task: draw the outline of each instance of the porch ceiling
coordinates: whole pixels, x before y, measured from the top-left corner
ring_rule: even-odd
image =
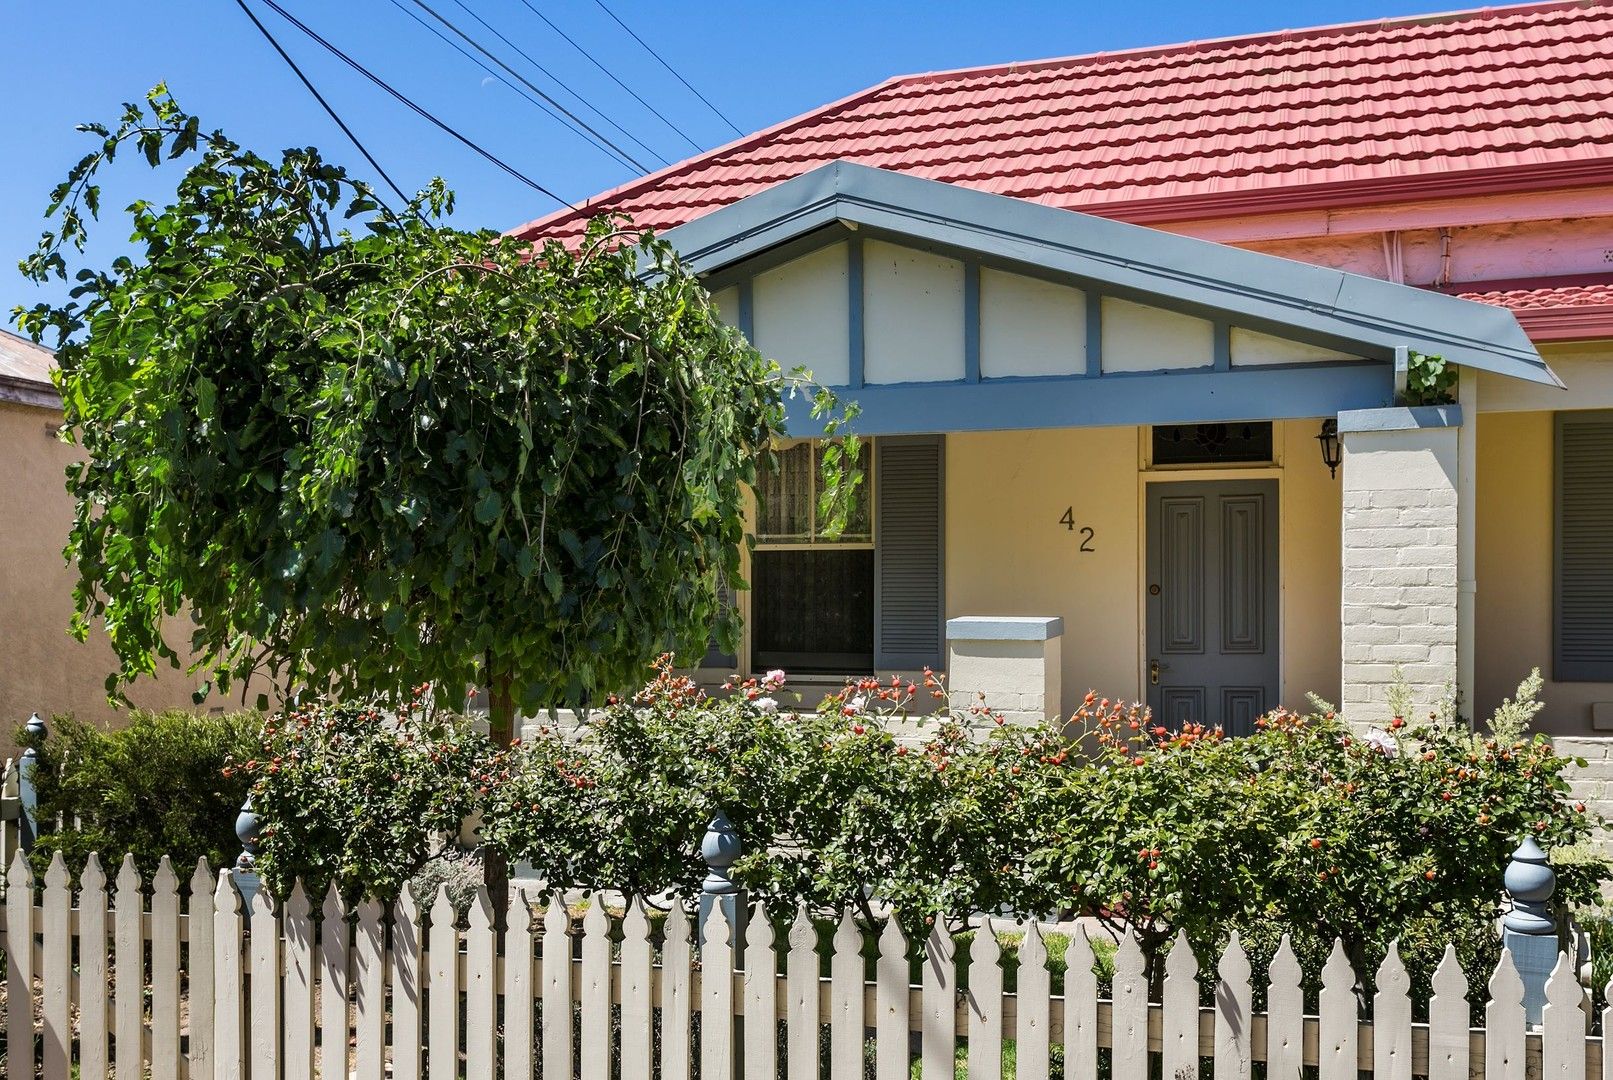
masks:
[[[1275,381],[1304,401],[1260,410],[1271,414],[1312,415],[1385,402],[1393,384],[1386,366],[1410,352],[1438,355],[1456,364],[1549,385],[1562,386],[1508,309],[940,182],[837,161],[709,213],[665,234],[690,267],[711,276],[818,232],[844,226],[1066,280],[1082,288],[1265,333],[1340,347],[1381,364],[1346,366],[1314,364],[1281,371],[1150,374],[1145,381],[1165,386],[1181,412],[1202,394],[1229,396]],[[1142,382],[1136,376],[1073,377],[1064,405],[1113,397],[1122,402],[1144,391],[1141,386],[1098,393],[1095,383]],[[903,383],[876,388],[881,396],[903,392]],[[1207,411],[1238,415],[1231,402]],[[1128,422],[1108,411],[1110,422]],[[1368,392],[1381,400],[1361,401]]]

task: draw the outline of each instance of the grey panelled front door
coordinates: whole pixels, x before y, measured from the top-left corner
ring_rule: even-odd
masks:
[[[1256,718],[1275,706],[1278,684],[1278,578],[1277,485],[1274,480],[1153,483],[1147,486],[1146,547],[1146,699],[1157,720],[1175,729],[1188,722],[1223,726],[1230,734],[1248,734]]]

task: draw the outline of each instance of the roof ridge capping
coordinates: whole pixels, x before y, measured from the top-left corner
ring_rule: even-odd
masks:
[[[955,79],[1032,72],[1087,64],[1211,51],[1241,45],[1251,45],[1341,36],[1357,32],[1384,31],[1400,28],[1499,19],[1515,15],[1558,10],[1588,10],[1612,7],[1608,0],[1538,0],[1528,3],[1463,9],[1260,32],[1114,50],[1107,50],[1050,58],[937,70],[898,76],[881,83],[877,89]]]
[[[1400,349],[1443,356],[1451,362],[1547,385],[1563,386],[1509,310],[1439,293],[1064,209],[845,161],[835,161],[725,206],[663,234],[689,268],[702,275],[742,261],[783,243],[839,222],[1050,271],[1102,286],[1103,291],[1161,301],[1163,306],[1225,314],[1251,330],[1299,335],[1351,345],[1374,359],[1391,360]]]

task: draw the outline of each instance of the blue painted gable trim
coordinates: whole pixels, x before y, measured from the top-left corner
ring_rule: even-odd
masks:
[[[878,435],[1305,418],[1332,416],[1342,410],[1387,406],[1393,393],[1388,365],[1365,362],[1240,369],[1220,373],[1211,369],[1099,377],[1037,377],[986,379],[980,382],[913,383],[869,385],[848,394],[862,409],[854,425],[859,434]],[[792,434],[808,437],[822,432],[822,421],[810,418],[810,402],[798,399],[790,400],[786,426]]]
[[[1324,338],[1356,345],[1362,355],[1391,362],[1399,349],[1444,356],[1450,362],[1549,385],[1561,385],[1508,310],[1406,286],[953,185],[838,161],[784,182],[667,232],[666,236],[688,264],[701,274],[719,270],[839,221],[1065,275],[1099,291],[1185,311],[1262,332]]]

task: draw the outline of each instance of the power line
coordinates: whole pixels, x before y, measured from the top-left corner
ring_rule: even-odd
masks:
[[[635,32],[601,0],[593,0],[599,7],[680,82],[698,98],[714,113],[720,118],[738,135],[743,136],[744,132],[663,58],[660,54]]]
[[[664,165],[670,164],[667,159],[646,144],[589,101],[479,15],[462,0],[454,0],[457,6],[535,68],[568,92],[571,96],[617,131]]]
[[[260,21],[243,0],[236,0],[238,6],[260,32],[371,166],[397,195],[406,207],[410,202],[409,198],[396,183],[299,67],[264,24]]]
[[[265,4],[303,33],[399,102],[518,181],[574,211],[579,209],[546,187],[520,172],[459,132],[400,92],[289,13],[275,0],[262,0]]]
[[[566,118],[461,45],[405,4],[403,0],[388,0],[398,10],[478,67],[518,96],[588,143],[625,167],[633,168],[632,162],[592,139],[582,130],[569,122]]]
[[[642,173],[648,173],[649,169],[594,128],[501,60],[422,0],[412,1],[472,47],[510,74],[601,142],[629,161]]]
[[[551,20],[529,0],[521,0],[522,4],[576,50],[646,109],[687,142],[698,152],[705,149],[684,130],[663,114],[622,80],[611,70]]]

